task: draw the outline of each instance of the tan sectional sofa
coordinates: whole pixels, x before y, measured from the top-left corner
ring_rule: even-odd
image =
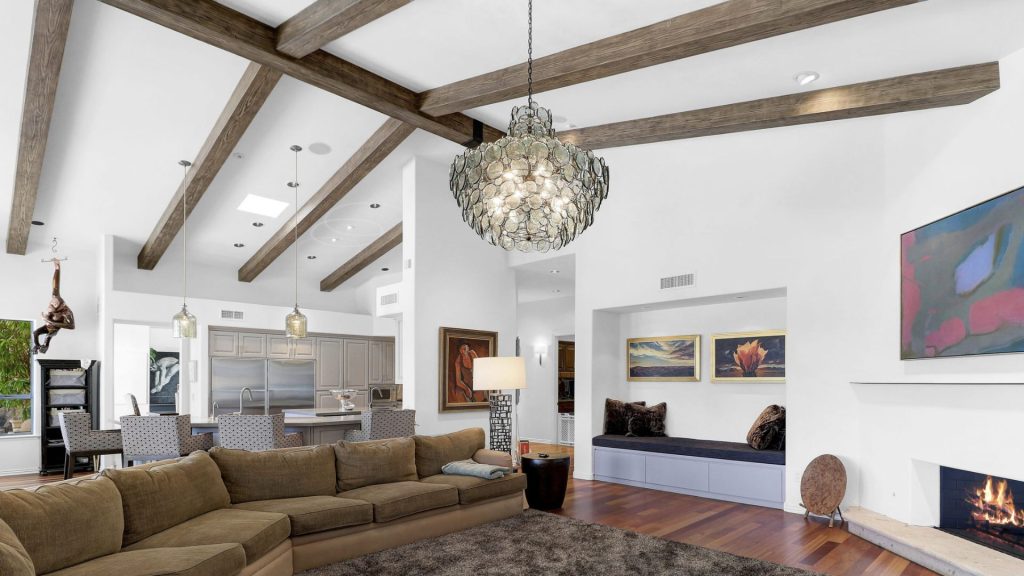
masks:
[[[106,471],[101,476],[46,485],[33,490],[0,491],[0,574],[7,576],[159,576],[271,576],[286,575],[522,513],[526,478],[519,473],[495,480],[440,474],[444,463],[472,458],[489,463],[502,462],[508,455],[485,450],[482,429],[469,429],[443,436],[406,438],[253,452],[217,448],[178,459]]]

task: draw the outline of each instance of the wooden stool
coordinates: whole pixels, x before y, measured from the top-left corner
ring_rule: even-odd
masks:
[[[806,509],[805,520],[811,513],[829,517],[829,528],[834,527],[834,517],[838,513],[841,524],[844,520],[839,506],[845,494],[847,483],[847,477],[845,468],[841,461],[835,455],[825,454],[813,459],[805,470],[801,482],[801,488],[802,506]]]

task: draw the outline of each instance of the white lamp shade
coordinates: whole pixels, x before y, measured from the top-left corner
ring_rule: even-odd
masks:
[[[523,389],[527,387],[525,362],[522,357],[489,357],[473,359],[473,391]]]

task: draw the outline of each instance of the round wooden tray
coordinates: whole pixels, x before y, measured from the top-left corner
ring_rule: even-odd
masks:
[[[847,477],[845,468],[840,459],[833,455],[827,454],[815,457],[805,469],[801,482],[801,495],[803,504],[808,511],[815,514],[829,516],[836,511],[844,496],[847,484]]]

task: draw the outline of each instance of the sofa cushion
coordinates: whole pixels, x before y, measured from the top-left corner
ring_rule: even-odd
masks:
[[[604,434],[625,435],[628,431],[628,424],[631,413],[631,408],[635,406],[645,406],[645,401],[629,403],[609,398],[606,398],[604,412]]]
[[[785,448],[786,424],[786,411],[784,407],[777,405],[770,405],[764,409],[749,429],[746,439],[749,446],[757,450],[780,450]]]
[[[305,497],[256,501],[238,504],[233,507],[237,509],[286,514],[289,518],[291,527],[291,537],[341,528],[349,526],[372,523],[373,519],[373,505],[367,502],[332,496],[310,496]]]
[[[709,458],[779,465],[785,465],[785,451],[758,451],[743,443],[675,437],[662,437],[644,438],[609,435],[601,435],[593,438],[592,443],[593,447],[602,447]]]
[[[195,452],[189,456],[157,465],[120,469],[107,469],[102,473],[115,483],[120,494],[124,515],[124,531],[123,546],[127,547],[160,532],[211,511],[230,506],[230,498],[222,480],[219,468],[206,452]],[[202,545],[210,542],[195,542]]]
[[[295,498],[313,496],[333,497],[336,492],[335,453],[330,445],[321,445],[256,452],[215,447],[208,452],[218,466],[232,503]]]
[[[417,480],[417,474],[415,456],[415,444],[411,438],[393,438],[389,439],[361,442],[352,442],[340,441],[334,446],[337,462],[337,493],[370,485]]]
[[[251,564],[281,543],[289,537],[290,527],[288,516],[283,514],[224,508],[212,511],[181,523],[127,547],[126,550],[137,550],[194,546],[204,544],[239,544],[243,547],[247,564]]]
[[[480,449],[475,452],[472,459],[477,463],[508,468],[513,468],[513,460],[510,453],[500,451],[484,449]]]
[[[245,568],[245,555],[241,546],[236,544],[215,544],[172,548],[161,548],[124,552],[106,556],[46,575],[48,576],[235,576]]]
[[[424,478],[422,482],[432,484],[455,486],[458,490],[460,503],[466,505],[490,499],[522,492],[526,489],[527,481],[526,476],[521,473],[513,473],[497,479],[490,480],[472,476],[444,474]]]
[[[67,481],[41,486],[33,490],[16,490],[0,491],[0,519],[8,524],[29,555],[37,573],[44,574],[119,551],[124,527],[120,496],[114,482],[102,477]]]
[[[30,556],[13,531],[4,521],[0,519],[0,574],[7,576],[35,576],[36,572]]]
[[[420,478],[441,474],[441,468],[446,464],[453,461],[471,459],[477,451],[484,448],[485,438],[483,428],[471,428],[440,436],[414,436],[416,470]]]
[[[633,437],[665,437],[665,422],[667,410],[667,404],[664,402],[649,407],[643,406],[631,405],[626,436]]]
[[[340,493],[340,497],[365,501],[373,504],[375,522],[386,522],[425,511],[455,505],[459,502],[458,490],[452,485],[432,484],[415,481],[406,481],[368,486]]]

